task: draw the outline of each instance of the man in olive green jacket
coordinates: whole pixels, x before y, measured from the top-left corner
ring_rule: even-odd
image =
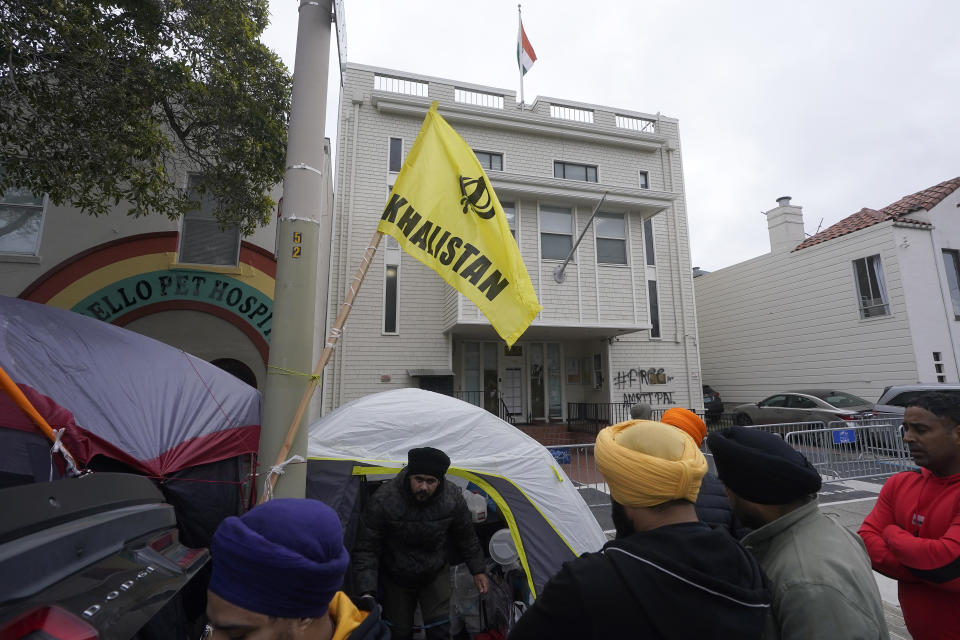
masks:
[[[742,427],[735,427],[710,434],[707,441],[733,509],[742,522],[755,529],[740,541],[755,554],[770,581],[773,598],[772,614],[764,638],[869,640],[888,639],[882,603],[866,550],[861,540],[821,512],[815,496],[821,485],[820,475],[805,458],[776,435]]]

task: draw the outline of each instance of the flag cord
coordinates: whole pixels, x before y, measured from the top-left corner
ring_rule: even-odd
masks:
[[[361,259],[361,263],[341,306],[335,321],[329,332],[326,343],[301,399],[282,446],[272,469],[285,463],[299,429],[301,421],[311,398],[317,386],[317,379],[330,359],[342,333],[343,328],[352,308],[353,302],[372,262],[383,235],[381,231],[376,231],[373,236]],[[272,492],[279,476],[277,473],[270,473],[265,483],[264,491],[260,501],[265,503],[268,495],[272,496]]]

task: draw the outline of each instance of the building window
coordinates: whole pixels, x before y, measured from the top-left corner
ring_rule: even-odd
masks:
[[[512,235],[515,241],[517,240],[516,211],[515,203],[511,202],[500,202],[508,223]]]
[[[498,153],[475,151],[475,154],[483,169],[488,171],[490,170],[503,171],[503,155]]]
[[[385,269],[384,312],[383,332],[387,334],[398,334],[398,277],[399,265],[391,264],[386,264]]]
[[[573,218],[571,209],[558,207],[540,207],[541,255],[542,259],[548,259],[565,260],[570,253],[572,246],[572,222]]]
[[[659,310],[659,303],[657,285],[657,281],[653,280],[648,280],[648,288],[649,306],[651,327],[650,334],[650,338],[660,338],[661,334]]]
[[[942,360],[942,352],[933,352],[933,358],[935,371],[937,379],[937,382],[941,383],[946,382],[946,378],[944,370],[944,364]]]
[[[558,178],[591,182],[598,182],[596,166],[572,163],[556,161],[554,163],[554,177]]]
[[[403,159],[402,155],[403,147],[403,142],[401,138],[397,138],[391,137],[389,140],[389,149],[388,170],[394,173],[399,172],[401,168]]]
[[[33,194],[26,189],[13,187],[0,194],[0,254],[38,256],[46,201],[45,196]]]
[[[655,266],[656,263],[655,256],[653,230],[653,220],[649,218],[644,220],[643,225],[643,229],[646,264],[650,266]]]
[[[639,171],[639,185],[641,189],[649,189],[649,176],[648,172],[644,171]]]
[[[881,261],[879,255],[875,255],[853,261],[858,293],[858,299],[861,317],[865,318],[888,315],[889,311]]]
[[[943,258],[955,319],[960,319],[960,251],[943,249]]]
[[[596,218],[596,225],[597,259],[598,263],[623,265],[627,264],[625,221],[624,214],[604,213],[599,213]]]
[[[386,236],[386,243],[384,251],[384,285],[383,308],[383,333],[395,335],[399,333],[399,303],[398,299],[399,291],[398,284],[401,253],[399,243],[391,236]]]
[[[191,174],[188,179],[188,191],[198,206],[184,215],[180,232],[179,263],[232,266],[238,265],[241,236],[239,227],[232,225],[222,228],[215,216],[220,204],[211,192],[202,190],[204,178],[198,174]]]
[[[591,379],[593,389],[598,390],[602,389],[603,383],[602,354],[596,352],[593,356],[593,365]]]

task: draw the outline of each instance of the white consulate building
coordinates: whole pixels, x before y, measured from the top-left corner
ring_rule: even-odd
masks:
[[[374,233],[389,192],[432,101],[439,102],[439,112],[474,149],[501,201],[543,310],[510,350],[472,303],[385,237],[346,325],[341,343],[325,374],[323,393],[325,412],[360,396],[397,387],[420,387],[452,394],[521,422],[559,421],[596,404],[648,402],[657,410],[675,406],[703,409],[681,152],[676,118],[546,97],[521,107],[513,91],[348,63],[344,76],[337,138],[336,187],[329,307],[332,318],[355,274],[361,256]],[[554,275],[585,227],[586,231],[559,283]],[[605,193],[605,200],[593,224],[587,221]]]

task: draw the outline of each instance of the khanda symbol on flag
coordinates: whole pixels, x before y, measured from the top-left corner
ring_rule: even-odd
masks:
[[[460,176],[460,188],[462,196],[460,201],[463,206],[463,213],[466,215],[471,208],[478,216],[484,219],[490,219],[497,213],[492,205],[493,199],[490,195],[493,189],[488,189],[486,182],[483,178],[471,179]]]
[[[381,232],[395,238],[403,250],[435,271],[449,284],[476,304],[508,346],[512,346],[542,309],[500,203],[472,149],[439,114],[434,100],[397,177],[377,228]]]

